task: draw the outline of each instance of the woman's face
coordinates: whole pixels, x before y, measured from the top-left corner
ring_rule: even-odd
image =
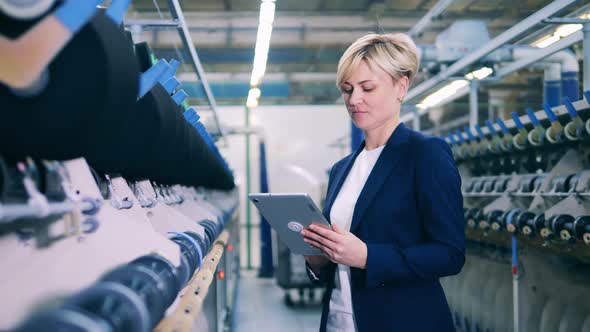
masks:
[[[403,98],[407,90],[408,80],[405,76],[397,82],[386,72],[378,66],[370,67],[366,61],[361,61],[359,65],[352,71],[351,75],[340,87],[349,115],[357,127],[364,131],[369,131],[379,127],[390,121],[399,118],[400,106],[399,98]]]

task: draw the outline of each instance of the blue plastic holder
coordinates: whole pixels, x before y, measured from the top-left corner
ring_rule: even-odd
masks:
[[[165,60],[161,59],[155,64],[151,67],[145,72],[141,74],[140,79],[139,90],[138,97],[140,98],[144,96],[158,83],[158,79],[167,71],[170,66]]]
[[[584,94],[584,97],[589,105],[590,103],[590,91],[584,91],[583,96]]]
[[[73,34],[80,30],[94,15],[98,10],[97,6],[103,2],[102,0],[92,0],[86,1],[70,0],[64,2],[61,6],[56,9],[54,13],[55,18],[57,19]]]
[[[448,137],[451,143],[451,144],[455,145],[459,144],[458,143],[452,133],[448,133]]]
[[[479,124],[477,124],[474,126],[477,133],[481,139],[485,139],[486,137],[482,130],[482,129]]]
[[[517,128],[519,129],[523,129],[524,127],[524,126],[520,120],[520,119],[517,113],[516,112],[512,112],[511,114]]]
[[[455,132],[458,137],[459,137],[459,141],[462,143],[465,143],[465,140],[461,132],[459,131],[461,130],[456,130],[456,132]]]
[[[159,78],[159,83],[163,85],[165,82],[174,76],[180,64],[180,62],[179,61],[175,59],[171,59],[169,63],[169,67],[167,71]]]
[[[491,136],[492,134],[493,136],[498,135],[498,133],[495,128],[494,128],[492,123],[488,120],[485,120],[485,123],[487,127],[490,132]]]
[[[504,134],[508,134],[510,133],[504,122],[501,118],[497,118],[497,120],[496,121]]]
[[[193,125],[197,122],[199,121],[200,117],[196,111],[192,107],[188,109],[183,113],[183,114],[186,120]]]
[[[179,105],[188,97],[188,95],[185,91],[181,89],[182,90],[177,91],[172,97],[172,98],[178,106]]]
[[[533,109],[529,108],[527,108],[526,111],[529,118],[531,122],[534,126],[539,126],[540,124],[539,120],[537,118]]]
[[[465,127],[465,133],[466,133],[469,140],[471,141],[475,141],[476,139],[471,132],[469,127]]]
[[[572,119],[578,116],[577,112],[573,104],[568,97],[563,97],[563,103],[566,108],[568,112],[568,113]]]
[[[131,2],[131,0],[116,0],[111,3],[111,4],[107,10],[106,13],[116,25],[120,25],[121,24],[129,6]]]
[[[546,102],[543,104],[543,108],[550,122],[556,122],[557,120],[557,118],[555,114],[552,110],[551,106],[547,103]],[[530,118],[530,115],[529,116]]]
[[[167,80],[163,85],[164,89],[169,93],[167,94],[171,94],[181,85],[180,82],[175,78],[177,77],[173,76]]]

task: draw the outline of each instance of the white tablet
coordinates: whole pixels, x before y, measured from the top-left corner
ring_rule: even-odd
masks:
[[[331,227],[329,223],[324,217],[320,210],[307,193],[284,193],[278,194],[272,193],[256,193],[248,195],[250,199],[262,215],[276,231],[279,237],[289,248],[294,254],[309,255],[322,255],[322,252],[304,241],[303,235],[299,234],[302,230],[312,224],[322,224]]]

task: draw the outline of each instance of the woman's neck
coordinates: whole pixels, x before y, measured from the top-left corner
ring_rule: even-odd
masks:
[[[366,131],[364,132],[365,140],[365,146],[366,150],[372,150],[385,145],[387,141],[391,135],[400,123],[399,117],[395,117],[392,119],[384,123],[380,126]]]

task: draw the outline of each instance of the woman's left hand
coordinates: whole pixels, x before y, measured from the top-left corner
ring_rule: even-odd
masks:
[[[367,247],[365,243],[349,231],[344,230],[336,225],[332,225],[332,230],[321,226],[312,224],[305,230],[300,233],[304,236],[304,241],[321,250],[332,262],[362,269],[366,268],[367,252]]]

